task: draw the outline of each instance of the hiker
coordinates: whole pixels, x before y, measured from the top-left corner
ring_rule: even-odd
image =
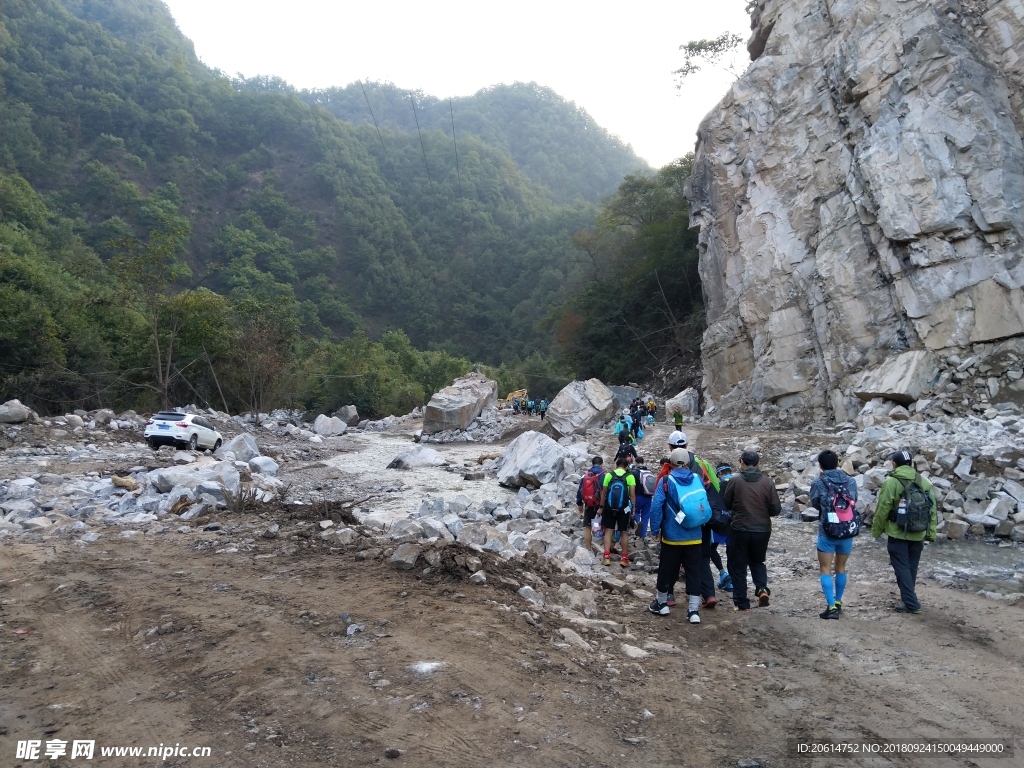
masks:
[[[701,479],[712,510],[720,513],[726,509],[720,493],[718,478],[711,464],[688,450],[688,439],[685,433],[677,430],[670,434],[668,441],[670,450],[686,448],[689,454],[689,462],[686,468]],[[700,568],[700,593],[703,604],[710,609],[716,606],[715,584],[711,568],[711,562],[714,552],[711,541],[712,533],[710,523],[702,529]],[[672,465],[664,462],[657,477],[659,482],[671,473]],[[668,603],[669,607],[675,605],[675,595],[670,593]]]
[[[593,456],[592,461],[592,466],[581,479],[577,489],[576,504],[580,511],[584,526],[583,539],[585,548],[589,553],[592,549],[592,541],[594,522],[595,517],[600,518],[600,509],[604,470],[602,456]]]
[[[937,513],[935,494],[930,482],[916,471],[912,465],[913,454],[908,450],[900,450],[890,456],[893,468],[879,490],[871,534],[876,539],[884,532],[888,538],[887,550],[900,592],[902,603],[892,609],[899,613],[920,614],[922,609],[915,590],[918,567],[925,540],[933,543],[936,537]]]
[[[809,495],[810,504],[819,512],[819,529],[816,548],[819,565],[821,587],[827,604],[825,611],[818,615],[823,619],[839,619],[842,609],[842,599],[847,582],[846,564],[853,547],[853,536],[848,529],[843,531],[833,529],[840,522],[836,510],[839,506],[849,510],[849,517],[853,520],[857,498],[856,481],[838,467],[838,456],[833,450],[823,450],[816,458],[822,475],[811,483]],[[837,537],[829,535],[829,531],[842,534]],[[829,522],[829,514],[837,518],[834,522]],[[856,523],[859,530],[859,515]]]
[[[656,419],[657,407],[655,400],[652,398],[650,398],[647,403],[647,407],[649,418],[649,423],[653,423]]]
[[[683,419],[683,415],[680,407],[676,406],[673,411],[673,420],[676,431],[681,430]]]
[[[619,445],[615,457],[616,462],[622,458],[626,458],[630,464],[635,462],[638,455],[635,447],[632,442],[631,437],[628,433],[620,433],[619,438]]]
[[[727,548],[729,543],[729,532],[720,532],[712,529],[711,540],[712,547],[710,559],[719,572],[717,587],[723,591],[732,592],[732,581],[727,569],[723,567],[723,562],[717,546],[722,545]],[[725,462],[716,465],[716,473],[719,479],[719,490],[724,494],[724,489],[733,476],[731,465]]]
[[[620,415],[619,419],[614,428],[614,433],[620,437],[620,441],[623,434],[631,435],[631,430],[626,420],[626,415]]]
[[[749,567],[759,605],[764,608],[770,604],[770,590],[767,585],[766,553],[771,533],[771,518],[781,514],[781,503],[773,481],[758,469],[760,456],[753,450],[744,450],[740,457],[740,471],[727,485],[724,495],[725,507],[732,512],[730,540],[727,550],[729,572],[733,581],[734,611],[750,611],[750,604],[747,594],[747,571]]]
[[[548,402],[545,398],[540,401],[539,409],[540,417],[543,422],[545,418],[548,407]]]
[[[639,440],[639,433],[641,425],[641,419],[638,405],[634,407],[630,412],[631,424],[631,429],[635,440]]]
[[[636,479],[636,497],[635,520],[637,524],[637,535],[642,540],[646,538],[649,530],[650,507],[657,485],[656,475],[647,468],[643,458],[637,456],[632,470]]]
[[[699,612],[701,597],[700,562],[703,527],[711,517],[710,504],[702,483],[688,468],[691,462],[691,453],[683,448],[675,448],[669,456],[671,473],[659,481],[651,506],[651,533],[660,537],[661,545],[655,600],[649,605],[649,611],[657,615],[670,615],[669,599],[672,594],[682,565],[684,570],[688,603],[687,618],[690,624],[700,624]]]
[[[602,483],[603,488],[601,496],[602,520],[604,535],[603,565],[611,565],[611,553],[614,531],[620,532],[620,547],[621,551],[620,566],[629,567],[630,563],[628,555],[628,532],[630,523],[628,507],[636,508],[636,478],[627,470],[631,459],[623,457],[616,460],[616,469],[605,474]]]

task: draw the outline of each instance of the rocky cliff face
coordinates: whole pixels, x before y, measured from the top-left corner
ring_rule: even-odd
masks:
[[[770,416],[847,419],[856,406],[858,382],[906,350],[933,351],[938,364],[952,356],[1024,349],[1024,146],[1024,0],[763,0],[753,16],[752,65],[700,127],[694,172],[690,181],[691,225],[700,231],[701,267],[709,326],[703,338],[706,395],[716,404],[757,406]]]

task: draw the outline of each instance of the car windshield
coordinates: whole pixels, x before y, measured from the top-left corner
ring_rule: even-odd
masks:
[[[184,419],[186,415],[181,413],[171,412],[161,412],[154,415],[154,420],[165,420],[176,421]]]

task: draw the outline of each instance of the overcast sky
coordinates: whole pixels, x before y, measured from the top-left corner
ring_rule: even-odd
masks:
[[[680,45],[691,39],[715,37],[725,31],[750,36],[744,0],[644,0],[626,5],[565,0],[520,0],[512,4],[464,0],[436,3],[402,0],[385,3],[324,0],[165,0],[183,33],[193,41],[200,59],[230,75],[277,75],[298,88],[341,87],[357,80],[389,81],[402,88],[417,89],[438,97],[463,96],[493,84],[536,81],[586,109],[601,125],[631,145],[636,153],[657,167],[692,150],[699,121],[716,104],[734,78],[722,69],[709,69],[689,78],[680,91],[671,72],[682,64]],[[746,65],[745,50],[738,66]]]

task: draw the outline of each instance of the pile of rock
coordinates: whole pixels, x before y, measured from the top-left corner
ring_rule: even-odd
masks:
[[[454,429],[428,434],[424,431],[419,437],[419,441],[425,443],[444,443],[465,442],[488,443],[499,441],[510,431],[523,426],[522,417],[518,416],[507,410],[499,410],[492,406],[486,406],[481,413],[471,421],[465,429]]]
[[[873,514],[877,493],[889,470],[888,458],[893,451],[908,447],[915,453],[915,468],[935,486],[940,508],[939,533],[951,539],[992,536],[1024,542],[1024,415],[1017,404],[1001,403],[969,416],[950,416],[948,403],[942,400],[920,400],[905,406],[878,398],[865,405],[855,422],[838,426],[838,441],[832,446],[840,455],[843,469],[856,478],[860,495],[859,507],[869,520]],[[792,451],[781,459],[784,501],[795,515],[816,521],[818,513],[807,507],[810,484],[819,474],[815,456],[820,447],[812,453]]]
[[[186,451],[175,452],[172,466],[148,471],[144,466],[135,466],[122,475],[101,476],[95,470],[77,478],[45,472],[17,477],[0,484],[0,530],[8,533],[81,531],[91,542],[98,536],[92,528],[105,526],[136,527],[147,526],[147,535],[168,531],[167,524],[193,520],[219,508],[225,508],[244,493],[258,500],[269,501],[279,494],[283,484],[277,479],[278,463],[269,457],[262,456],[253,438],[244,433],[223,446],[216,458]]]

